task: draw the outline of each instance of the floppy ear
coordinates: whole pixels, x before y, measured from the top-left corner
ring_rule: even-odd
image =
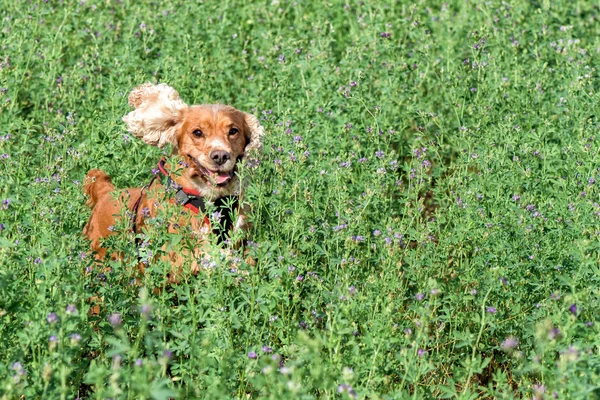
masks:
[[[244,113],[245,120],[249,133],[248,138],[248,142],[246,145],[244,153],[244,158],[252,160],[256,160],[260,155],[262,151],[263,141],[265,133],[264,128],[260,124],[257,118],[253,115],[248,113]]]
[[[129,131],[147,143],[151,145],[162,147],[169,143],[177,147],[176,133],[178,126],[182,119],[182,111],[188,107],[180,98],[177,92],[171,87],[165,84],[154,85],[150,83],[145,83],[133,89],[128,98],[129,104],[136,109],[122,118],[126,124]]]

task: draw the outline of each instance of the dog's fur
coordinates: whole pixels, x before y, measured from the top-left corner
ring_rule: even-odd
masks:
[[[255,116],[237,110],[232,107],[218,104],[187,106],[174,89],[164,84],[154,85],[147,83],[136,88],[129,94],[129,104],[136,109],[123,118],[128,130],[148,144],[161,147],[171,143],[175,155],[180,156],[180,163],[170,166],[171,177],[179,186],[196,190],[209,202],[224,196],[242,195],[243,183],[235,173],[236,165],[241,159],[258,157],[261,150],[264,131]],[[166,199],[155,191],[132,188],[117,191],[106,173],[99,170],[91,170],[84,179],[84,192],[88,195],[87,205],[93,210],[83,234],[91,241],[91,247],[100,261],[105,258],[107,250],[101,245],[101,239],[113,234],[111,226],[115,225],[123,205],[132,211],[139,198],[140,202],[135,220],[137,233],[143,229],[145,218],[154,216]],[[192,230],[202,242],[210,232],[203,215],[191,214],[171,225],[191,224]],[[193,272],[198,270],[196,258],[202,254],[196,248],[193,254],[169,254],[175,269],[190,260]],[[248,229],[243,205],[233,229]],[[160,188],[160,183],[152,186]],[[169,231],[176,232],[172,226]],[[148,193],[154,193],[152,198]]]

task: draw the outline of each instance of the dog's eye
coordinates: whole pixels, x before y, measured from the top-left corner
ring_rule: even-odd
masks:
[[[197,129],[193,131],[192,134],[197,137],[201,137],[203,136],[203,132],[201,130]]]
[[[229,132],[229,135],[234,135],[238,133],[240,131],[236,128],[231,128]]]

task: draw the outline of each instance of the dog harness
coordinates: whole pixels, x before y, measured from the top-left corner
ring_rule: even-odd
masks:
[[[204,224],[211,226],[210,220],[207,214],[211,207],[207,207],[207,203],[198,191],[190,188],[184,188],[179,185],[171,178],[170,174],[166,168],[166,161],[162,158],[158,164],[159,173],[166,178],[166,183],[165,187],[169,190],[175,191],[175,202],[185,208],[189,209],[192,213],[197,214],[201,211],[204,215]],[[233,225],[233,211],[238,207],[238,200],[237,196],[232,195],[218,198],[212,203],[216,213],[220,218],[220,223],[212,229],[213,233],[217,235],[219,244],[226,240],[226,235]],[[152,185],[159,175],[157,173],[149,183],[142,188],[140,195],[132,210],[133,214],[132,219],[132,229],[133,233],[137,233],[136,223],[140,204],[143,197],[144,191]]]

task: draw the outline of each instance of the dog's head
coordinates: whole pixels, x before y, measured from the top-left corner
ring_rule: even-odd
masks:
[[[239,111],[232,107],[218,104],[189,106],[184,103],[174,89],[164,84],[154,85],[147,83],[136,87],[129,96],[129,104],[136,109],[123,118],[129,131],[149,144],[161,147],[171,143],[175,153],[183,157],[187,166],[186,177],[201,194],[216,197],[231,194],[240,186],[235,173],[237,162],[244,158],[257,158],[262,148],[262,141],[264,130],[255,116]]]

